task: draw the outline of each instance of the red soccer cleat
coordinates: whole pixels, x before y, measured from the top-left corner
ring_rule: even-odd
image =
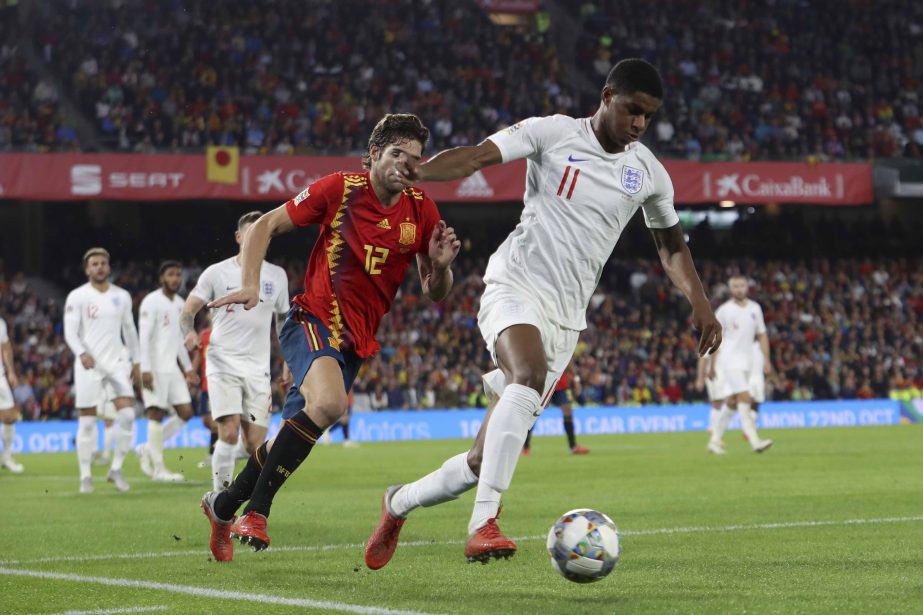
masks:
[[[228,521],[223,521],[218,518],[214,511],[214,501],[219,494],[216,492],[207,492],[201,501],[201,506],[211,525],[211,533],[209,546],[215,560],[221,562],[232,561],[234,552],[233,544],[230,537],[230,529],[234,520]]]
[[[583,447],[579,445],[575,445],[571,450],[571,453],[575,455],[581,455],[590,453],[590,449]]]
[[[497,517],[488,519],[487,523],[476,531],[470,536],[465,549],[465,556],[469,563],[478,562],[486,565],[492,558],[496,559],[503,558],[508,559],[515,554],[517,547],[513,541],[505,536],[497,525],[498,512]]]
[[[250,545],[256,551],[260,551],[266,549],[270,544],[270,539],[266,531],[267,522],[267,518],[263,515],[254,511],[251,511],[246,513],[232,524],[230,528],[230,537],[237,539],[242,545]]]
[[[392,485],[385,490],[382,499],[382,512],[377,526],[366,543],[365,560],[367,567],[373,570],[377,570],[383,567],[390,561],[397,546],[400,531],[406,519],[393,514],[388,507],[392,496],[404,485]]]
[[[524,447],[521,452],[521,455],[524,456],[529,456],[530,454],[530,448],[528,447]]]

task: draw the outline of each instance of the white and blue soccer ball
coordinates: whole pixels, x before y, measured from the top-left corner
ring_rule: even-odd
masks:
[[[577,509],[565,513],[551,528],[548,534],[546,546],[551,556],[551,564],[558,573],[566,579],[578,583],[591,583],[599,580],[611,573],[618,561],[621,550],[619,533],[615,524],[606,514],[590,509]]]

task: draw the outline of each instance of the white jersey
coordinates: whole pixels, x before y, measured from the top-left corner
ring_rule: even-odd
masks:
[[[587,118],[576,119],[561,115],[528,119],[489,137],[501,152],[503,162],[527,157],[527,172],[523,211],[517,227],[490,258],[484,279],[487,284],[498,283],[511,286],[538,299],[549,320],[565,328],[579,330],[586,328],[585,312],[606,263],[622,231],[639,207],[643,209],[645,222],[649,228],[670,228],[679,222],[674,208],[672,183],[665,169],[645,145],[634,142],[624,152],[608,153],[600,145]]]
[[[752,353],[751,372],[755,374],[763,375],[764,363],[765,363],[761,345],[758,340],[754,340]]]
[[[715,315],[722,327],[722,342],[718,353],[716,367],[720,370],[727,370],[731,369],[749,371],[753,369],[753,345],[757,335],[767,333],[762,310],[759,304],[748,299],[742,307],[733,300],[727,301],[716,310]]]
[[[6,324],[4,320],[0,317],[0,346],[10,341],[8,334],[8,329]],[[0,378],[5,377],[5,364],[0,356]]]
[[[133,363],[139,361],[139,340],[132,313],[132,297],[127,291],[113,284],[104,292],[100,292],[88,282],[74,290],[68,295],[65,303],[64,324],[65,341],[77,358],[86,351],[93,357],[97,368],[105,372],[115,372],[126,354]]]
[[[270,364],[270,329],[274,324],[274,315],[287,313],[289,304],[287,275],[283,268],[263,261],[260,274],[260,303],[251,310],[245,310],[239,305],[228,305],[211,311],[212,331],[207,351],[207,373],[264,375],[268,376]],[[192,294],[207,303],[241,287],[242,271],[235,256],[208,267],[200,276]]]
[[[178,359],[184,371],[189,371],[192,367],[190,358],[185,348],[179,322],[184,302],[177,294],[170,300],[161,288],[148,294],[141,303],[139,309],[140,365],[142,372],[172,372],[176,370]]]

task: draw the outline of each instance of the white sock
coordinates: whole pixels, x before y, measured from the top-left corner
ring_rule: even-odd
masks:
[[[406,517],[408,513],[420,506],[427,507],[432,506],[455,499],[478,483],[478,477],[471,469],[467,461],[467,451],[448,459],[440,468],[416,481],[405,485],[392,496],[390,503],[391,510],[399,516]]]
[[[740,416],[742,429],[744,433],[747,437],[751,447],[756,448],[760,442],[753,416],[752,417],[750,404],[742,402],[738,404],[738,412]]]
[[[225,490],[232,481],[235,464],[235,454],[236,444],[230,444],[219,439],[216,443],[212,461],[213,485],[214,490],[219,492]]]
[[[101,453],[103,457],[108,457],[114,445],[114,436],[116,429],[115,424],[106,425],[104,422],[104,444]]]
[[[720,410],[713,407],[710,410],[708,428],[708,432],[713,432],[715,428],[718,419],[720,415]]]
[[[164,445],[164,427],[159,420],[148,419],[148,440],[146,444],[147,451],[150,456],[154,473],[159,472],[164,470],[164,459],[163,455]]]
[[[3,460],[8,462],[11,458],[15,434],[15,424],[13,423],[8,424],[4,423],[2,426],[2,432]]]
[[[168,441],[182,430],[187,422],[178,416],[174,415],[169,418],[163,425],[162,429],[163,435],[163,443]]]
[[[536,414],[541,408],[541,399],[539,393],[530,387],[514,383],[506,386],[489,420],[485,436],[484,449],[475,503],[468,528],[469,535],[484,525],[490,519],[498,515],[501,494],[509,487],[529,429],[535,422]]]
[[[91,477],[91,465],[93,453],[96,448],[98,436],[97,420],[95,416],[80,416],[78,420],[78,429],[76,439],[77,454],[81,480]]]
[[[722,406],[719,415],[712,432],[711,439],[712,442],[720,445],[723,439],[723,436],[733,415],[733,411],[726,406]]]
[[[118,410],[115,423],[117,428],[113,436],[115,443],[115,447],[111,467],[112,472],[121,470],[124,460],[131,447],[133,439],[133,431],[135,416],[135,411],[133,407],[127,407]]]

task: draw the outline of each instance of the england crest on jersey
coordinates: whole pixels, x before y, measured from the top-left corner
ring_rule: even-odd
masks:
[[[273,295],[274,285],[272,281],[264,281],[262,284],[263,289],[263,293],[268,296]]]
[[[622,189],[631,194],[636,194],[642,189],[643,181],[643,171],[629,166],[622,167],[621,180]]]

